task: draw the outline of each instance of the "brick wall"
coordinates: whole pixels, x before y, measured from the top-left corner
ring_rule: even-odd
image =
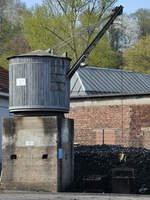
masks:
[[[119,103],[116,106],[113,102],[112,105],[104,105],[102,104],[98,105],[94,105],[91,100],[91,104],[87,104],[83,102],[78,103],[71,106],[70,113],[66,116],[74,119],[75,125],[75,143],[83,144],[87,145],[102,144],[102,131],[104,128],[104,144],[119,144],[124,146],[128,146],[145,147],[150,148],[150,104],[142,104],[136,105],[131,103],[126,105]],[[135,101],[132,102],[135,103]]]
[[[116,143],[115,130],[111,129],[101,129],[103,130],[98,130],[96,133],[96,144],[101,144],[99,145],[104,144],[114,144]]]
[[[132,118],[130,125],[130,140],[129,144],[133,146],[142,146],[148,148],[150,148],[150,105],[133,105],[132,107],[131,120]]]

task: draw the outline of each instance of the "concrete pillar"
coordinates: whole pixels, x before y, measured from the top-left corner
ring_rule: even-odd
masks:
[[[71,184],[73,180],[73,143],[74,127],[73,120],[61,117],[53,116],[44,116],[39,117],[27,117],[5,118],[3,120],[2,150],[2,168],[1,185],[6,189],[29,190],[35,190],[55,192],[62,191],[67,191]]]

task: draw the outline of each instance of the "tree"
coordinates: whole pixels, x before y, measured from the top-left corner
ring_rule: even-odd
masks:
[[[132,17],[136,20],[140,27],[140,37],[146,36],[150,34],[150,9],[146,9],[140,8],[142,9],[139,9],[134,13],[130,16]]]
[[[92,26],[92,25],[100,22],[104,16],[108,15],[108,12],[112,7],[116,0],[68,0],[58,0],[54,1],[50,0],[44,0],[43,7],[36,7],[32,13],[24,13],[24,19],[23,24],[25,35],[30,46],[33,50],[38,49],[47,49],[53,47],[55,54],[61,55],[65,49],[74,62],[88,45],[90,43],[97,32],[99,30],[97,26]],[[114,52],[112,51],[108,42],[108,36],[106,35],[102,42],[103,48],[97,46],[90,57],[89,62],[93,65],[92,63],[99,65],[105,67],[110,66],[111,62],[115,63],[117,61],[115,57]],[[107,50],[109,55],[110,55],[108,60],[110,63],[105,63],[104,60],[106,60]],[[101,56],[95,56],[97,52],[101,52]],[[106,48],[104,47],[106,44]],[[90,61],[93,60],[91,63]]]
[[[30,50],[29,46],[25,38],[23,33],[19,32],[17,32],[17,33],[12,36],[14,37],[8,38],[10,39],[6,41],[3,45],[3,50],[1,51],[0,60],[0,66],[5,67],[3,68],[8,69],[8,63],[7,58],[15,55],[21,55],[19,54],[24,53],[30,51]]]
[[[124,60],[124,64],[123,69],[131,70],[134,71],[142,73],[150,74],[150,35],[147,36],[141,39],[136,43],[134,48],[130,48],[125,51],[123,55]]]
[[[124,51],[126,48],[133,47],[135,42],[137,42],[139,37],[140,32],[140,28],[136,20],[132,18],[130,17],[132,16],[122,15],[124,16],[119,16],[116,20],[112,26],[109,30],[110,38],[111,45],[113,50],[117,51],[118,50]]]
[[[89,66],[95,66],[103,68],[119,68],[120,66],[119,52],[112,51],[110,44],[107,37],[105,36],[101,39],[100,43],[97,44],[95,48],[88,57],[87,60]]]
[[[21,2],[18,0],[0,0],[0,18],[3,18],[8,19],[9,22],[13,25],[18,25],[16,24],[20,23],[21,15],[24,10],[26,10],[26,8],[25,4]]]
[[[18,54],[23,53],[29,50],[29,46],[26,41],[24,35],[21,31],[21,26],[20,21],[22,17],[21,16],[24,8],[25,10],[24,4],[17,2],[16,4],[14,0],[6,0],[4,1],[0,0],[0,6],[1,11],[0,14],[0,65],[7,69],[8,68],[7,57]],[[14,11],[10,12],[11,8]],[[10,14],[11,12],[11,16]]]
[[[139,26],[135,19],[131,18],[131,16],[123,15],[118,17],[110,28],[108,32],[109,32],[110,44],[113,51],[115,51],[115,55],[117,56],[118,65],[116,65],[119,69],[123,64],[123,52],[128,48],[134,47],[134,43],[138,41],[140,29],[139,30]]]

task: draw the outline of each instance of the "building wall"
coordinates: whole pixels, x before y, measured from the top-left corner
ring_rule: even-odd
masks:
[[[10,116],[8,108],[9,101],[8,97],[4,97],[0,96],[0,164],[2,159],[1,153],[2,155],[2,147],[1,149],[2,145],[2,121],[3,117],[7,117]]]
[[[132,97],[128,98],[122,98],[92,99],[84,100],[86,99],[71,100],[71,106],[70,113],[66,116],[73,118],[75,123],[75,143],[83,144],[87,145],[102,144],[103,142],[103,129],[104,131],[104,144],[116,144],[120,145],[127,146],[143,147],[150,148],[150,97]]]

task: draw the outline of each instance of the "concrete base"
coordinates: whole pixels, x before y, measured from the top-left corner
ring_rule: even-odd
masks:
[[[30,190],[55,192],[62,191],[67,191],[71,184],[73,180],[73,165],[73,120],[55,116],[51,116],[47,117],[44,117],[28,117],[6,118],[3,119],[3,125],[2,148],[2,173],[1,182],[2,186],[6,189]]]

